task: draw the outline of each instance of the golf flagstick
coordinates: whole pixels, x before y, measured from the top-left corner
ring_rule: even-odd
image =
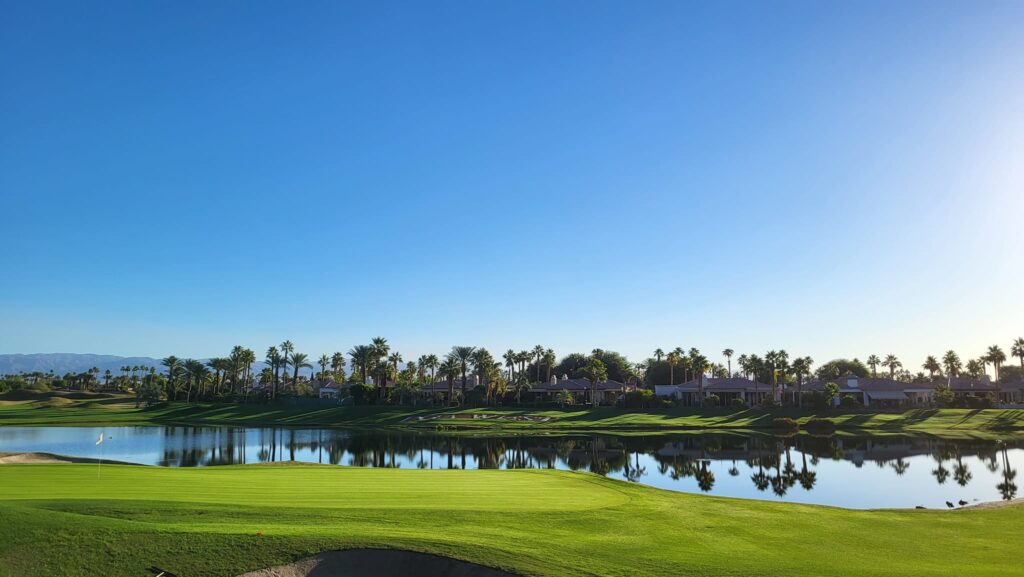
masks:
[[[104,436],[103,432],[101,432],[98,439],[95,444],[100,447],[100,456],[97,462],[98,467],[97,470],[97,479],[100,475],[101,462],[102,464],[103,449],[102,445],[104,441]]]

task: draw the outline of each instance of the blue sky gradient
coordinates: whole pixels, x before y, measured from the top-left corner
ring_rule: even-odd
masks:
[[[658,346],[760,352],[780,348],[817,359],[896,352],[915,371],[925,355],[956,348],[966,359],[1024,334],[1024,234],[1024,3],[1018,2],[585,2],[277,2],[0,2],[0,192],[5,219],[0,298],[0,352],[82,352],[209,357],[240,343],[259,351],[288,338],[309,354],[343,350],[381,334],[408,358],[462,344],[521,349],[541,343],[561,354],[603,347],[640,359]]]

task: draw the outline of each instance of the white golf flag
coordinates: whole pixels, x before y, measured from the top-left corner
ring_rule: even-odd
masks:
[[[101,432],[98,439],[95,444],[95,445],[99,445],[103,443],[104,441],[104,434]]]

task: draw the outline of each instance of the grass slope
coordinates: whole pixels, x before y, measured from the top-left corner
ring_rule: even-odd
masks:
[[[0,576],[140,575],[151,563],[189,577],[233,575],[333,549],[364,546],[393,547],[444,554],[529,575],[690,576],[943,576],[960,572],[974,577],[1024,575],[1012,538],[1024,522],[1024,507],[953,511],[862,511],[679,494],[578,473],[546,471],[360,469],[309,465],[241,466],[184,469],[119,466],[54,464],[0,466]]]
[[[445,409],[384,406],[347,407],[299,407],[284,405],[196,404],[171,403],[148,409],[137,409],[127,396],[68,398],[49,394],[9,400],[0,397],[0,425],[74,425],[193,424],[380,427],[418,425],[402,422],[409,416],[443,413],[485,413],[510,416],[519,415],[552,416],[555,420],[543,423],[496,420],[462,420],[443,423],[461,430],[550,431],[604,430],[609,431],[731,428],[736,429],[768,429],[776,416],[786,416],[805,420],[815,415],[808,411],[782,410],[774,411],[714,409],[630,410],[615,408],[572,408],[562,409],[490,408]],[[1024,409],[969,410],[965,409],[919,409],[900,413],[855,413],[822,415],[834,421],[839,428],[848,430],[937,433],[977,431],[1024,431]],[[438,423],[429,422],[417,426],[433,429]]]

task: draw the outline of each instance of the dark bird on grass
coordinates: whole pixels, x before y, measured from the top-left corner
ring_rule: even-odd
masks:
[[[926,509],[926,507],[920,505],[918,505],[914,507],[916,508],[914,509]]]
[[[955,507],[954,503],[950,502],[951,501],[946,501],[946,503],[947,507],[951,509]]]
[[[970,504],[966,501],[961,499],[961,500],[957,501],[960,506],[964,506]]]

